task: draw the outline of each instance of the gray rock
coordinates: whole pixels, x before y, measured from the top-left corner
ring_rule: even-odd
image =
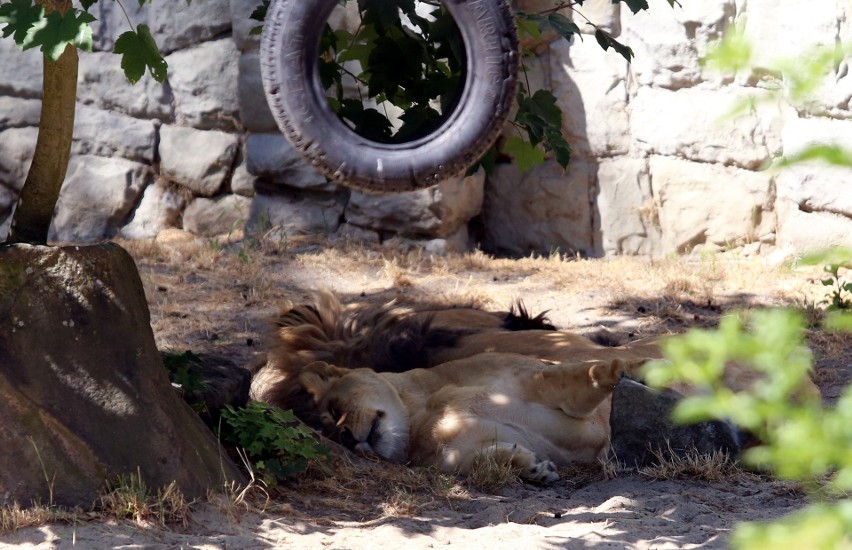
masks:
[[[150,5],[151,30],[160,50],[165,54],[219,37],[231,30],[231,17],[229,0],[206,0],[193,2],[189,4],[183,0],[175,0],[164,2],[155,2]]]
[[[161,162],[160,168],[162,175],[188,188],[198,195],[209,197],[218,193],[222,188],[231,170],[239,148],[239,136],[214,130],[206,131],[185,127],[163,126],[160,131],[159,155]]]
[[[621,255],[659,255],[660,241],[660,232],[659,221],[653,201],[648,164],[645,159],[619,159],[602,159],[597,168],[596,224],[600,235],[595,237],[596,251],[603,256]]]
[[[22,188],[33,157],[38,134],[38,128],[24,127],[26,128],[11,128],[0,133],[0,184],[18,191]]]
[[[435,186],[416,191],[384,195],[372,195],[353,190],[346,212],[347,223],[381,232],[395,233],[405,236],[446,237],[456,232],[481,211],[485,176],[483,170],[469,177],[457,177],[446,180]]]
[[[263,86],[260,68],[259,53],[250,52],[241,54],[239,62],[239,78],[238,85],[240,118],[245,128],[252,133],[277,132],[278,128],[267,102]]]
[[[247,167],[245,162],[240,162],[236,167],[231,178],[230,188],[233,193],[247,197],[253,197],[255,194],[255,183],[257,178],[248,172]]]
[[[474,244],[469,234],[467,226],[463,226],[454,233],[443,238],[418,240],[401,237],[394,237],[381,243],[386,247],[405,252],[419,248],[430,255],[440,256],[444,256],[448,254],[470,252],[473,248]]]
[[[595,249],[592,234],[591,191],[595,176],[595,165],[575,157],[570,164],[566,175],[556,162],[549,161],[524,173],[520,172],[515,165],[505,164],[498,165],[488,179],[482,216],[484,229],[482,245],[484,249],[513,256],[526,256],[532,253],[548,254],[556,250],[566,253],[578,251],[585,255],[592,255]]]
[[[612,451],[618,461],[628,467],[640,467],[650,465],[657,461],[656,452],[664,457],[676,456],[682,457],[688,453],[709,454],[716,452],[726,452],[733,458],[740,452],[739,437],[736,430],[730,423],[719,421],[710,421],[688,426],[674,425],[670,419],[671,411],[684,396],[670,390],[660,392],[628,379],[623,379],[616,387],[612,399],[612,411],[610,417]]]
[[[183,215],[183,229],[194,234],[211,237],[230,234],[237,230],[241,230],[246,224],[248,218],[252,200],[238,195],[228,195],[219,199],[196,198],[187,207]]]
[[[239,53],[230,37],[204,43],[192,48],[178,51],[166,57],[169,67],[169,80],[174,97],[176,119],[180,124],[205,129],[218,129],[231,130],[237,128],[239,122],[238,81],[239,74],[238,67]],[[198,6],[205,5],[199,2]]]
[[[236,408],[244,407],[248,402],[252,375],[250,371],[237,365],[228,359],[207,354],[196,355],[191,352],[186,352],[180,355],[163,354],[163,362],[170,373],[186,368],[184,376],[196,381],[191,387],[181,387],[183,398],[189,405],[199,405],[201,418],[210,426],[216,427],[222,411],[227,405]],[[173,375],[169,377],[176,382]]]
[[[149,167],[132,161],[117,158],[109,159],[93,156],[80,156],[72,158],[57,204],[49,235],[53,242],[89,242],[114,236],[123,225],[152,177]]]
[[[250,216],[246,228],[247,232],[269,234],[283,238],[289,235],[322,234],[334,233],[340,225],[340,221],[346,202],[346,194],[340,194],[283,192],[275,195],[257,194],[252,201]]]
[[[78,79],[78,101],[85,104],[91,104],[102,109],[113,110],[140,118],[158,119],[165,122],[174,120],[174,99],[168,84],[159,84],[146,74],[135,86],[129,83],[120,65],[121,61],[120,56],[106,52],[80,54],[80,61]]]
[[[140,203],[133,213],[128,223],[120,229],[119,234],[122,238],[133,239],[140,239],[153,238],[164,229],[179,227],[182,213],[186,204],[186,192],[175,185],[169,185],[166,180],[161,180],[146,187]]]
[[[253,28],[261,25],[260,22],[250,19],[250,15],[259,4],[258,0],[230,0],[230,9],[233,38],[238,48],[242,51],[255,51],[259,48],[260,35],[251,35],[250,33]]]
[[[93,51],[112,52],[116,41],[119,36],[131,29],[127,19],[136,27],[141,24],[151,25],[149,3],[130,2],[121,4],[115,2],[98,2],[88,10],[97,19],[92,23],[93,35]]]
[[[0,95],[0,132],[10,128],[27,127],[33,127],[38,126],[40,118],[41,102],[39,99],[29,99],[14,97]]]
[[[251,134],[246,143],[246,161],[248,172],[263,179],[268,184],[279,184],[308,190],[330,192],[336,190],[336,185],[330,182],[302,157],[300,153],[294,149],[283,135],[279,133],[272,134]]]
[[[94,155],[108,157],[117,156],[149,164],[154,162],[157,134],[155,126],[152,122],[138,119],[83,105],[78,105],[75,120],[72,148],[72,154],[83,155]]]
[[[8,212],[0,215],[0,241],[4,241],[7,237],[11,227],[12,218],[13,210],[9,210]]]
[[[139,472],[149,488],[162,488],[173,481],[189,499],[206,496],[208,490],[219,489],[228,481],[245,482],[244,477],[222,451],[213,436],[196,415],[173,392],[154,342],[143,286],[132,258],[114,243],[92,247],[35,247],[26,245],[0,246],[0,315],[0,505],[8,506],[16,502],[27,507],[38,501],[55,505],[89,507],[104,487],[105,479]]]
[[[24,52],[10,39],[1,39],[0,44],[0,74],[4,75],[0,81],[0,95],[8,95],[29,98],[40,98],[42,94],[42,53],[35,48]]]

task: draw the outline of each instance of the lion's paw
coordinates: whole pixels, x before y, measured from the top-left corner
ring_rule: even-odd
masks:
[[[555,463],[549,460],[538,460],[534,466],[522,472],[521,473],[521,477],[526,480],[538,483],[547,484],[554,483],[560,479]]]

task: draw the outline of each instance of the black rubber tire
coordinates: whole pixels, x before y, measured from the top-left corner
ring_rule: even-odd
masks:
[[[424,188],[461,173],[481,156],[496,139],[502,129],[516,94],[519,57],[517,32],[513,12],[507,0],[444,0],[444,4],[460,29],[467,56],[466,80],[455,108],[436,131],[415,141],[396,144],[378,143],[361,137],[343,123],[330,108],[318,74],[317,63],[321,31],[338,0],[274,0],[268,11],[261,41],[261,67],[267,100],[280,129],[296,148],[316,167],[334,181],[350,187],[373,193],[403,192]]]

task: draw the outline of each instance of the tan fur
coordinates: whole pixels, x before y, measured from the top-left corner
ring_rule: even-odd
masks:
[[[558,479],[555,468],[574,462],[592,462],[603,456],[609,443],[610,396],[621,375],[632,366],[619,361],[550,365],[526,356],[501,353],[486,353],[425,369],[417,369],[401,373],[377,373],[368,369],[346,370],[320,362],[307,366],[298,379],[318,405],[324,430],[339,437],[345,433],[351,447],[398,461],[405,457],[413,464],[438,466],[444,472],[469,472],[477,455],[486,452],[497,460],[508,461],[519,468],[521,476],[531,480],[549,482]]]

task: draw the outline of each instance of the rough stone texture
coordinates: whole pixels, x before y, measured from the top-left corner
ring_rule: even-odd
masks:
[[[230,188],[233,193],[247,197],[253,197],[255,194],[255,187],[256,177],[249,173],[245,162],[241,162],[236,167],[232,176]]]
[[[639,147],[644,153],[674,156],[702,162],[713,162],[753,169],[759,168],[781,149],[780,133],[782,120],[780,109],[775,105],[761,104],[756,107],[760,113],[753,113],[731,120],[729,115],[738,101],[742,101],[747,90],[736,89],[729,92],[693,89],[683,89],[676,92],[661,89],[641,88],[631,104],[632,132]]]
[[[0,95],[0,132],[10,128],[33,126],[38,126],[40,118],[41,101],[37,99],[30,99],[7,96]],[[4,159],[0,157],[0,163]]]
[[[161,51],[167,53],[180,49],[221,36],[231,30],[231,16],[229,0],[206,0],[189,4],[182,1],[158,2],[152,3],[150,7],[151,31]]]
[[[596,255],[657,255],[660,248],[660,228],[653,202],[648,164],[645,159],[612,159],[601,161],[597,168],[597,195],[594,201],[597,207],[595,222],[598,233],[595,238]]]
[[[163,126],[160,131],[159,156],[161,160],[161,173],[166,177],[185,186],[200,195],[208,197],[215,195],[221,190],[231,170],[239,148],[239,136],[214,130],[204,131],[185,127]]]
[[[72,149],[72,155],[94,155],[106,157],[118,156],[148,164],[153,164],[156,150],[157,133],[153,122],[137,119],[84,105],[78,104],[75,120]]]
[[[594,249],[592,234],[592,215],[590,205],[590,190],[595,177],[595,165],[576,157],[569,166],[568,172],[564,175],[561,167],[552,160],[525,173],[521,173],[515,165],[505,164],[497,166],[487,182],[482,216],[484,228],[483,249],[516,256],[525,256],[533,252],[546,254],[558,249],[562,252],[578,251],[590,255]]]
[[[182,214],[187,202],[185,195],[177,186],[168,184],[167,180],[160,180],[154,184],[148,185],[137,208],[135,209],[129,222],[120,229],[119,234],[122,238],[133,239],[153,238],[164,229],[179,227]]]
[[[122,159],[109,159],[93,156],[78,156],[71,160],[66,179],[60,194],[50,232],[50,239],[57,242],[90,242],[115,235],[128,217],[151,178],[148,166]]]
[[[770,174],[763,172],[755,172],[709,164],[701,164],[663,157],[652,157],[650,161],[650,173],[662,234],[662,253],[679,253],[688,252],[698,245],[725,247],[753,242],[774,240],[775,219],[774,210],[774,187]]]
[[[264,194],[257,194],[252,201],[249,220],[246,226],[247,232],[275,235],[283,238],[289,235],[314,234],[324,234],[336,232],[346,203],[346,194],[304,193],[282,190],[282,192],[274,195]]]
[[[148,487],[162,487],[174,481],[189,498],[201,497],[229,480],[242,481],[242,476],[197,416],[173,393],[155,345],[142,284],[131,257],[114,243],[91,247],[34,247],[26,245],[0,246],[0,395],[0,504],[7,506],[16,501],[27,507],[34,501],[59,505],[89,507],[109,477],[139,472]],[[52,480],[50,491],[44,475]]]
[[[13,128],[0,132],[0,185],[19,191],[23,185],[33,156],[38,133],[37,128],[23,127],[25,128]]]
[[[36,49],[23,51],[10,39],[2,39],[0,43],[0,62],[2,78],[0,82],[0,95],[18,96],[28,98],[40,98],[42,93],[42,53]]]
[[[183,215],[183,229],[197,235],[208,236],[213,236],[229,234],[244,227],[247,221],[252,200],[238,195],[228,195],[218,199],[196,198],[186,208]]]
[[[654,453],[669,457],[673,454],[681,457],[690,452],[709,454],[716,452],[727,452],[733,459],[739,452],[738,436],[732,425],[719,421],[712,421],[686,426],[674,426],[669,419],[674,406],[684,397],[673,391],[658,392],[629,379],[624,379],[616,386],[612,399],[612,411],[610,417],[612,451],[618,461],[628,467],[641,467],[660,462]]]
[[[221,415],[221,411],[227,406],[238,408],[245,407],[248,402],[252,375],[248,369],[240,367],[228,359],[207,354],[192,355],[186,364],[188,375],[197,376],[200,381],[200,388],[183,393],[184,400],[191,404],[196,401],[204,404],[204,409],[200,414],[208,426],[216,426]]]
[[[241,52],[257,50],[259,46],[260,39],[260,35],[250,35],[251,30],[259,25],[258,21],[250,19],[251,14],[258,4],[257,0],[230,0],[230,10],[232,25],[233,40]]]
[[[581,11],[584,17],[573,16],[574,21],[580,28],[582,33],[594,35],[596,28],[601,28],[617,38],[621,33],[621,22],[620,24],[621,5],[610,0],[586,0],[582,6]],[[545,5],[544,9],[552,8],[552,1],[549,6]],[[568,10],[570,14],[573,15],[573,11]]]
[[[166,57],[169,67],[169,80],[175,101],[175,117],[180,124],[205,129],[219,129],[230,130],[236,128],[239,117],[238,86],[238,53],[233,42],[229,37],[205,43],[192,48],[176,52]]]
[[[136,85],[130,86],[120,66],[121,58],[113,53],[105,52],[101,53],[87,53],[80,56],[78,80],[78,101],[104,109],[116,111],[140,118],[155,118],[164,121],[174,120],[173,95],[168,85],[159,84],[148,76],[144,77]]]
[[[456,232],[471,219],[481,212],[485,178],[483,170],[468,177],[459,177],[446,180],[435,186],[416,191],[389,195],[371,195],[356,191],[352,192],[345,216],[349,224],[381,232],[397,233],[408,236],[435,237],[446,237]]]
[[[777,205],[778,227],[777,244],[795,253],[802,253],[836,245],[852,248],[852,218],[829,212],[810,211],[804,210],[792,200],[779,198]]]
[[[570,45],[564,40],[555,41],[551,46],[551,68],[552,90],[557,99],[557,104],[563,112],[563,130],[574,152],[594,156],[609,156],[627,153],[630,147],[630,121],[628,115],[626,97],[627,62],[611,49],[604,52],[593,39],[576,40]]]
[[[310,165],[290,144],[281,133],[272,134],[251,134],[246,143],[246,165],[250,174],[263,178],[266,183],[284,185],[314,191],[332,191],[336,190],[336,185],[330,182]]]
[[[731,23],[735,10],[735,2],[731,0],[708,2],[689,2],[672,9],[662,0],[657,0],[650,3],[651,9],[634,15],[625,9],[622,18],[625,28],[624,41],[630,45],[635,55],[629,68],[639,85],[677,89],[696,85],[713,76],[705,76],[698,60],[706,54],[708,42],[718,39]]]
[[[266,99],[261,76],[259,54],[254,52],[241,54],[239,61],[239,78],[238,82],[239,110],[240,118],[243,122],[246,130],[254,133],[273,132],[278,132],[277,124],[274,119]]]

